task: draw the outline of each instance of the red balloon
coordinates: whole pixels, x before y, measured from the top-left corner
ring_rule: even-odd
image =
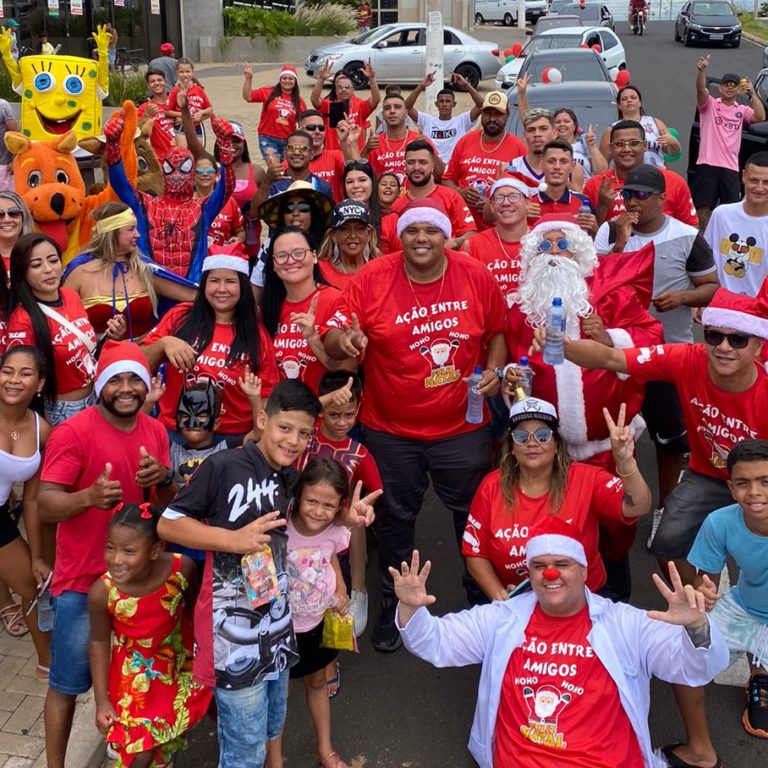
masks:
[[[504,52],[504,57],[506,57],[514,54],[512,48],[507,48]]]
[[[598,44],[594,44],[596,45],[591,46],[593,51],[597,52],[595,53],[601,53],[602,51],[602,47]]]
[[[550,67],[546,67],[542,72],[541,75],[541,79],[543,83],[550,83],[550,79],[549,77],[550,71],[554,68]]]
[[[512,45],[511,51],[512,55],[517,56],[519,55],[523,48],[523,45],[519,42],[517,42]]]
[[[587,49],[590,47],[585,43],[583,43],[579,45],[579,48],[583,49]]]
[[[631,77],[631,73],[627,70],[620,70],[616,76],[615,82],[618,88],[622,88],[626,86],[630,83]]]

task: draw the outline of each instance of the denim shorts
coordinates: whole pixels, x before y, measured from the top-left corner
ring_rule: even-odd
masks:
[[[268,159],[269,155],[268,150],[271,149],[280,160],[284,159],[286,144],[287,146],[287,140],[280,139],[275,137],[263,135],[259,135],[258,139],[260,151],[265,161]]]
[[[74,696],[87,692],[91,688],[92,682],[88,654],[88,643],[90,630],[87,593],[65,591],[53,599],[54,615],[54,625],[51,637],[51,661],[49,677],[49,687],[63,694]]]
[[[45,406],[46,420],[54,427],[96,403],[96,398],[93,392],[84,398],[79,400],[57,400],[53,402],[46,401]]]
[[[289,672],[284,670],[277,679],[258,683],[251,687],[235,690],[213,689],[218,711],[217,727],[219,746],[219,759],[218,768],[262,768],[266,755],[266,742],[279,736],[285,723],[287,708]]]
[[[756,667],[765,667],[768,662],[768,625],[747,612],[735,599],[732,588],[720,596],[709,616],[711,621],[719,628],[725,639],[729,650],[730,664],[734,663],[739,657],[746,653],[750,655],[752,664]]]

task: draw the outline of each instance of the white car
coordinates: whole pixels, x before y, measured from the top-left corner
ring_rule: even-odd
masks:
[[[596,43],[602,47],[601,57],[610,73],[614,75],[618,70],[626,68],[626,56],[624,48],[616,33],[605,27],[576,27],[557,28],[546,31],[530,39],[518,57],[502,66],[496,76],[494,86],[496,90],[505,90],[514,87],[520,70],[527,56],[537,51],[560,49],[578,48],[582,45],[591,45]]]
[[[304,65],[305,72],[311,77],[317,77],[320,69],[325,63],[330,64],[332,74],[343,69],[350,77],[355,88],[367,87],[367,80],[361,70],[365,63],[370,59],[379,83],[418,84],[424,78],[426,62],[426,25],[422,23],[395,23],[375,28],[345,42],[328,45],[312,50]],[[452,72],[460,74],[475,88],[482,79],[492,79],[499,66],[499,49],[497,44],[478,40],[464,31],[444,26],[444,81],[450,81]]]
[[[479,25],[488,22],[502,22],[506,27],[517,23],[518,0],[475,0],[475,24]],[[547,0],[525,0],[525,19],[534,23],[540,16],[547,14]]]

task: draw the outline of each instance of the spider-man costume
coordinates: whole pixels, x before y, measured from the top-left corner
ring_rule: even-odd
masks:
[[[196,283],[200,281],[203,261],[208,249],[207,237],[210,225],[234,190],[236,182],[231,140],[232,128],[224,119],[212,118],[211,123],[215,135],[222,169],[220,177],[211,195],[204,199],[193,197],[193,182],[195,163],[192,153],[186,148],[174,147],[166,155],[162,165],[164,176],[163,195],[154,197],[135,189],[127,180],[120,156],[120,137],[124,129],[124,119],[113,117],[104,129],[107,140],[106,150],[110,184],[122,201],[131,207],[136,215],[140,237],[139,248],[161,266]]]

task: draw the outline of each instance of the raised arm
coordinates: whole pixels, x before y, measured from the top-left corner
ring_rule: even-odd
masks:
[[[710,56],[707,54],[699,58],[696,65],[697,69],[696,84],[696,91],[697,105],[701,108],[708,100],[710,95],[706,83],[706,72],[709,62]]]
[[[314,85],[310,94],[310,99],[312,104],[315,109],[321,109],[323,101],[322,90],[326,80],[330,78],[331,72],[331,66],[325,63],[318,72],[318,78]]]
[[[251,99],[253,72],[253,68],[251,64],[246,62],[244,66],[243,73],[244,79],[242,89],[242,96],[245,101],[250,103]]]
[[[413,89],[405,100],[405,104],[408,111],[408,115],[413,122],[418,122],[418,111],[415,107],[417,100],[422,93],[434,82],[436,74],[434,71],[430,73],[427,73],[420,83]]]

